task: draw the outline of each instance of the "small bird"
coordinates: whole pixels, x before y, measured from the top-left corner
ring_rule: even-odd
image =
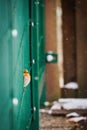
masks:
[[[23,73],[24,77],[24,88],[26,88],[30,82],[31,81],[31,77],[27,69],[26,70],[25,69]]]

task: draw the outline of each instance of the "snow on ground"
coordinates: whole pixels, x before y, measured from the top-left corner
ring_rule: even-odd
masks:
[[[78,122],[83,120],[87,120],[87,117],[81,117],[83,116],[79,117],[74,117],[69,119],[69,121]]]
[[[52,106],[51,109],[52,110],[61,110],[61,104],[57,102],[57,103]]]
[[[79,114],[75,112],[73,112],[66,115],[67,118],[74,117],[79,117]]]
[[[78,126],[77,124],[77,128],[84,127],[85,129],[86,130],[87,128],[87,115],[82,115],[82,114],[78,112],[78,109],[83,110],[87,110],[87,98],[77,98],[79,99],[75,98],[61,98],[57,101],[55,101],[51,103],[49,102],[45,102],[45,107],[44,109],[40,109],[41,116],[42,115],[48,116],[45,118],[46,123],[46,125],[48,120],[48,124],[50,119],[47,119],[47,117],[51,118],[52,117],[54,122],[52,123],[51,121],[50,124],[53,125],[55,124],[53,123],[59,122],[55,120],[58,118],[60,120],[60,119],[58,116],[57,118],[53,118],[56,116],[52,116],[53,112],[54,111],[55,113],[55,109],[57,111],[60,111],[60,113],[62,116],[61,111],[64,112],[61,110],[70,110],[73,112],[69,113],[71,111],[68,111],[68,115],[66,112],[66,117],[61,117],[61,119],[63,119],[67,121],[69,123],[79,124]],[[59,127],[57,123],[56,128],[60,129],[59,128]],[[77,111],[76,113],[75,110],[77,110]],[[63,121],[61,121],[61,122],[65,122]],[[45,128],[45,126],[42,127]],[[51,116],[49,116],[50,114]],[[62,124],[64,123],[60,123]],[[76,126],[74,127],[76,128]],[[66,129],[68,130],[68,128]],[[43,123],[42,124],[43,126]]]
[[[84,98],[77,98],[79,99],[73,98],[62,99],[64,98],[58,100],[60,101],[57,101],[61,104],[62,104],[63,109],[69,110],[72,109],[87,109],[87,98],[82,99]]]
[[[47,109],[40,109],[40,112],[43,113],[52,114],[53,111],[68,110],[87,110],[87,98],[82,99],[84,98],[77,98],[79,99],[75,98],[61,98],[57,101],[55,101],[52,103],[49,102],[49,103],[47,101],[45,108]],[[73,111],[74,112],[67,115],[65,116],[68,117],[77,117],[81,115],[79,115]],[[51,108],[47,108],[49,107],[48,103],[49,105],[50,103],[50,107]]]
[[[68,119],[68,121],[77,122],[75,123],[82,121],[87,121],[87,117],[82,116],[79,114],[75,112],[73,112],[66,115],[66,116]]]
[[[51,113],[52,115],[52,110],[50,109],[46,110],[48,109],[40,109],[40,113],[46,113],[50,115]]]
[[[73,89],[78,89],[78,84],[75,82],[70,82],[66,84],[61,88]]]
[[[67,110],[76,109],[87,109],[87,98],[82,99],[84,98],[77,98],[79,99],[73,98],[61,98],[57,101],[59,102],[54,103],[51,108],[51,110],[59,110],[63,109]]]

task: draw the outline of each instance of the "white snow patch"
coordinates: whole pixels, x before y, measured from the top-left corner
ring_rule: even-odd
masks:
[[[52,110],[48,110],[48,114],[52,114]]]
[[[79,98],[79,99],[70,98],[72,99],[68,98],[70,99],[66,98],[68,99],[59,99],[59,103],[62,104],[62,107],[67,110],[74,109],[87,109],[87,98],[83,99]]]
[[[75,82],[68,82],[70,83],[65,84],[63,88],[72,89],[78,89],[78,84]]]
[[[86,120],[87,118],[85,117],[72,117],[74,118],[70,118],[69,121],[78,122],[84,120]]]
[[[65,116],[69,118],[70,117],[78,117],[80,115],[78,113],[74,112],[70,113]]]
[[[72,102],[77,99],[73,98],[61,98],[59,99],[58,100],[59,103],[65,103]]]
[[[59,103],[54,104],[51,108],[51,110],[61,110],[61,104]]]
[[[58,103],[58,101],[53,101],[52,104],[53,105]]]
[[[52,114],[52,110],[40,109],[40,113],[43,113]]]
[[[40,109],[40,112],[43,113],[47,113],[47,110],[45,109]]]

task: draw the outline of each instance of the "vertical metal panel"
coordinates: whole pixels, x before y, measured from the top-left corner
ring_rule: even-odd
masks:
[[[24,0],[23,1],[19,0],[13,0],[9,1],[5,0],[1,0],[0,3],[0,29],[0,62],[1,60],[0,67],[0,107],[0,130],[24,130],[28,128],[29,128],[31,119],[32,118],[31,107],[31,86],[29,85],[27,86],[26,91],[23,91],[24,84],[23,73],[24,70],[27,69],[30,71],[30,52],[29,33],[29,1],[27,0],[26,1]],[[13,108],[13,113],[12,111]]]
[[[11,40],[10,29],[10,22],[9,18],[11,15],[8,10],[10,5],[8,4],[10,3],[5,0],[1,0],[0,3],[0,130],[10,130],[10,122],[11,114],[10,116],[11,108],[11,95],[10,90],[11,84],[10,77],[10,73],[9,73],[11,68],[9,68],[10,60],[11,57],[10,52],[9,46],[11,45],[11,41],[10,38]]]
[[[39,62],[38,58],[39,52],[37,48],[38,44],[39,30],[38,31],[39,27],[38,29],[39,25],[38,26],[39,20],[38,22],[39,18],[39,13],[38,15],[39,11],[39,3],[38,5],[39,1],[37,0],[32,0],[31,3],[31,50],[32,48],[31,52],[32,62],[33,60],[32,65],[32,91],[33,101],[32,99],[33,103],[33,121],[31,125],[31,129],[30,127],[31,130],[35,129],[39,130],[39,96],[38,98],[39,91],[38,84],[39,86],[38,82],[39,76],[39,67],[38,60]]]
[[[34,119],[31,126],[31,130],[36,129],[38,130],[39,128],[39,110],[41,93],[42,89],[41,87],[43,87],[45,83],[45,74],[44,75],[45,71],[45,54],[44,37],[44,6],[45,6],[43,2],[45,1],[43,0],[44,1],[40,0],[32,0],[31,5],[31,38],[32,54],[32,61],[34,61],[34,63],[32,65],[32,85],[33,89],[32,87],[33,93],[33,107],[36,109],[33,109],[33,115]],[[44,82],[42,82],[43,80]]]
[[[0,96],[1,94],[0,101],[1,105],[0,112],[0,130],[26,130],[24,129],[30,130],[28,129],[35,130],[33,129],[39,130],[39,101],[40,103],[39,95],[39,91],[42,91],[38,88],[42,86],[44,86],[45,79],[43,83],[42,81],[43,77],[45,77],[44,73],[45,63],[44,37],[43,22],[43,18],[42,20],[43,14],[41,18],[40,15],[40,11],[42,11],[42,6],[41,1],[35,0],[30,1],[26,0],[12,0],[8,2],[7,0],[1,0],[0,3],[0,19],[1,17],[0,24],[0,62],[1,60],[0,67]],[[27,87],[25,92],[24,90],[24,83],[23,72],[26,68],[27,69],[31,75],[31,82]]]
[[[29,31],[29,4],[28,0],[24,1],[26,0],[21,1],[21,0],[14,1],[14,0],[12,2],[12,9],[15,8],[14,12],[12,12],[12,28],[13,32],[15,29],[17,32],[17,36],[13,36],[12,38],[13,54],[13,98],[16,98],[18,100],[18,104],[16,107],[15,105],[13,106],[14,120],[14,130],[24,130],[28,128],[29,127],[29,123],[31,116],[32,118],[31,107],[31,87],[32,86],[28,85],[25,92],[23,88],[24,86],[23,71],[26,69],[30,72],[30,54]]]
[[[40,71],[38,72],[40,72],[39,77],[40,77],[39,82],[39,91],[40,103],[42,106],[46,98],[46,86],[45,71],[45,11],[44,13],[45,9],[45,1],[44,0],[40,0],[40,15],[39,13],[40,17],[40,24],[39,22],[40,26],[40,35],[39,50],[39,67]]]

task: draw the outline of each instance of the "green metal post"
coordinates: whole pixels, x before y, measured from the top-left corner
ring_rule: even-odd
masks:
[[[44,30],[45,26],[44,25],[44,5],[45,7],[44,2],[44,0],[32,0],[31,5],[31,45],[32,51],[31,50],[32,59],[32,87],[33,103],[33,121],[31,126],[31,130],[39,130],[39,117],[40,99],[41,99],[41,101],[41,102],[45,100],[45,84],[46,86],[45,81],[45,47],[44,38],[45,40],[44,35],[45,37]],[[42,100],[41,97],[43,98]]]
[[[31,11],[31,24],[32,28],[31,32],[32,30],[31,34],[31,38],[32,52],[32,63],[33,61],[32,66],[32,85],[33,89],[32,87],[33,103],[33,121],[31,125],[31,128],[29,129],[34,130],[39,130],[39,83],[38,85],[39,81],[39,63],[38,65],[39,59],[39,52],[38,48],[39,40],[39,1],[37,0],[32,0],[31,5],[32,6]]]

